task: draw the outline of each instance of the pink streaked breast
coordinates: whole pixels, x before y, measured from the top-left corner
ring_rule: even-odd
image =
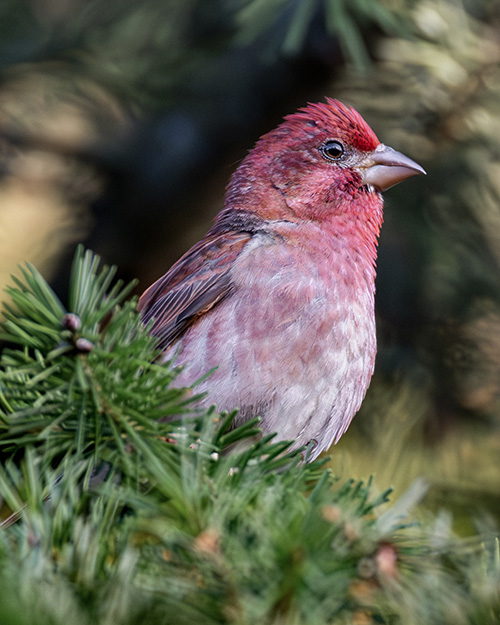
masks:
[[[318,442],[314,455],[327,448],[345,431],[365,395],[373,370],[376,348],[374,312],[374,258],[368,258],[364,244],[346,246],[344,236],[327,231],[318,224],[309,223],[305,226],[283,225],[276,236],[256,235],[237,259],[231,272],[235,297],[231,295],[199,319],[165,354],[166,360],[179,350],[176,363],[185,366],[175,383],[180,386],[190,385],[216,366],[216,371],[195,390],[208,393],[202,404],[215,404],[220,411],[241,407],[243,417],[263,415],[263,427],[268,433],[280,429],[280,438],[294,440],[297,447],[314,439]],[[283,238],[283,230],[290,230],[289,236]]]

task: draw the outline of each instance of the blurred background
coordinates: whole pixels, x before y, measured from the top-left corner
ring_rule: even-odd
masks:
[[[332,468],[339,475],[366,478],[373,473],[379,489],[393,484],[400,495],[419,475],[430,481],[425,505],[452,508],[464,532],[472,520],[500,519],[500,2],[486,0],[2,0],[0,14],[0,284],[5,287],[20,262],[34,262],[64,299],[73,250],[80,241],[101,255],[106,263],[117,264],[123,279],[140,278],[140,293],[205,232],[222,204],[225,185],[237,164],[260,136],[301,105],[331,96],[357,108],[383,141],[424,165],[429,175],[412,179],[386,193],[385,223],[380,248],[377,293],[379,349],[376,373],[362,410],[332,454]]]

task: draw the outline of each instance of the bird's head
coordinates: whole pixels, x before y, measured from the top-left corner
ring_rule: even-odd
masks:
[[[331,215],[355,211],[365,211],[376,205],[381,207],[380,193],[407,178],[425,172],[418,164],[399,152],[379,142],[374,132],[356,111],[333,99],[327,99],[326,103],[312,104],[285,118],[283,123],[274,130],[263,136],[240,167],[244,176],[257,187],[260,180],[264,180],[272,191],[278,192],[289,210],[299,218],[324,219]]]

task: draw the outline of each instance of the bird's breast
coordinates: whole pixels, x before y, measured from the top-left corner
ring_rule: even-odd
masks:
[[[190,384],[213,368],[218,368],[199,388],[208,393],[206,404],[214,403],[222,410],[241,406],[243,415],[262,414],[264,430],[279,431],[281,439],[291,439],[302,445],[314,437],[323,449],[341,436],[362,401],[372,375],[376,348],[374,309],[373,267],[368,262],[365,267],[358,251],[345,249],[341,241],[328,241],[329,246],[316,239],[310,244],[271,238],[255,236],[232,268],[233,289],[230,296],[197,321],[181,339],[178,363],[185,366],[178,380],[178,384]]]

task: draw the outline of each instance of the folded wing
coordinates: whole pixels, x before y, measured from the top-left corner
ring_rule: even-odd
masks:
[[[236,259],[252,236],[249,232],[226,232],[210,234],[193,247],[171,267],[169,271],[144,292],[139,301],[138,309],[145,324],[153,320],[150,330],[159,340],[158,347],[164,350],[183,334],[196,319],[207,312],[229,295],[232,289],[231,269]]]

